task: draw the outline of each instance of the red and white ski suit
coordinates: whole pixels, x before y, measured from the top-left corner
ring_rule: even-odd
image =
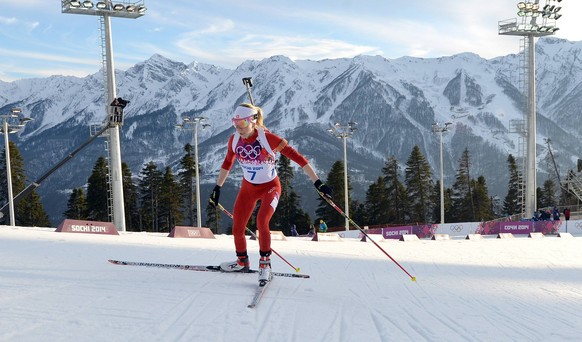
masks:
[[[259,238],[260,251],[271,252],[271,241],[269,223],[277,206],[281,190],[281,186],[276,171],[276,159],[261,144],[257,128],[249,138],[240,137],[233,147],[234,133],[229,139],[227,153],[221,168],[230,172],[236,157],[243,171],[244,178],[234,205],[233,222],[232,232],[234,237],[235,247],[237,254],[246,252],[245,228],[250,218],[258,200],[261,200],[261,205],[257,214],[257,227]],[[275,153],[279,152],[302,167],[308,164],[308,160],[288,144],[286,140],[265,130],[265,135],[271,150]]]

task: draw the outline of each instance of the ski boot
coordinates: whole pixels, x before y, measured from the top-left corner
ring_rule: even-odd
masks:
[[[258,277],[259,281],[259,286],[264,286],[273,278],[272,274],[270,260],[269,256],[265,256],[261,256],[259,262],[259,273]]]
[[[246,254],[244,255],[239,255],[235,261],[229,262],[224,262],[220,264],[220,267],[221,271],[226,272],[240,272],[245,273],[250,271],[249,262],[248,256]]]

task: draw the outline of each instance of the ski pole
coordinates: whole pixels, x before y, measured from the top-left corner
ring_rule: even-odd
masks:
[[[251,89],[253,85],[252,81],[252,77],[246,77],[242,78],[242,80],[244,85],[245,85],[248,95],[250,101],[253,106],[255,105],[254,102],[251,91]]]
[[[273,249],[271,247],[271,251],[275,254],[285,262],[297,272],[299,272],[301,268],[293,266],[290,262],[289,263],[286,259]],[[234,219],[232,214],[219,203],[217,203],[217,207],[232,219]],[[258,238],[254,232],[247,227],[244,228],[258,241]]]
[[[317,190],[320,196],[346,219],[350,222],[362,233],[377,247],[387,256],[403,271],[410,277],[413,282],[416,282],[416,277],[413,276],[407,271],[391,256],[380,246],[372,239],[370,237],[363,229],[342,211],[332,200],[328,198],[321,192]]]

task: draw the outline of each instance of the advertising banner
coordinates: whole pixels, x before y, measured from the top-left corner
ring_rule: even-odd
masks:
[[[112,222],[89,221],[79,220],[65,219],[59,226],[55,231],[60,232],[77,233],[94,234],[120,235]]]
[[[386,239],[399,239],[401,238],[403,234],[412,234],[412,226],[402,226],[400,227],[392,227],[382,228],[382,234],[385,240]]]
[[[528,234],[533,231],[532,230],[532,222],[524,221],[520,222],[499,222],[499,231],[496,233],[502,233],[523,234]]]
[[[179,226],[175,226],[169,234],[168,237],[181,238],[200,238],[215,239],[213,232],[209,228],[201,227]]]

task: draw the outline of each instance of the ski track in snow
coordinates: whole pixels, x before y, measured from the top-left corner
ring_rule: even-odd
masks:
[[[125,233],[115,237],[48,232],[44,229],[0,229],[0,341],[7,341],[260,341],[324,341],[336,342],[367,341],[579,341],[582,334],[582,238],[564,239],[549,237],[540,240],[524,238],[509,240],[486,239],[479,241],[427,241],[407,242],[383,241],[378,243],[418,280],[414,282],[372,244],[347,239],[342,242],[314,242],[306,240],[273,241],[273,248],[305,273],[311,275],[310,279],[275,278],[256,308],[247,308],[258,282],[256,274],[230,274],[112,265],[107,262],[108,258],[150,262],[200,264],[217,264],[234,256],[232,237],[220,236],[215,240],[195,239],[170,239],[157,234]],[[249,241],[248,247],[252,265],[258,261],[257,241]],[[272,260],[275,271],[290,272],[291,268],[276,256]]]

